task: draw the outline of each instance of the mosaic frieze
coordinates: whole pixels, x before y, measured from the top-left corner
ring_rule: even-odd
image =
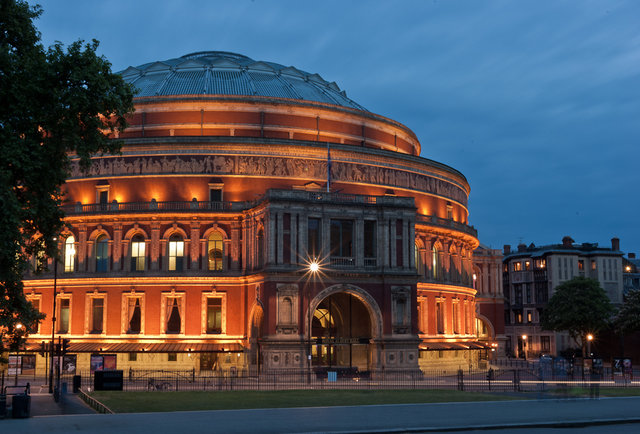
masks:
[[[327,161],[296,158],[277,158],[257,156],[219,156],[131,157],[101,158],[94,161],[87,174],[82,172],[77,162],[73,162],[71,168],[71,180],[88,176],[95,177],[133,175],[174,174],[196,174],[266,176],[310,179],[322,182],[326,179]],[[405,188],[433,193],[466,205],[467,197],[463,189],[451,183],[435,177],[384,167],[333,161],[331,175],[333,181],[354,182],[362,182],[391,187]]]

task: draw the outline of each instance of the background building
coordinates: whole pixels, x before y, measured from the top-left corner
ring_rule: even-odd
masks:
[[[629,291],[636,290],[640,290],[640,259],[637,259],[635,253],[628,253],[627,258],[623,258],[623,291],[625,296]]]
[[[469,186],[463,174],[445,165],[420,157],[420,144],[412,131],[398,122],[367,111],[317,74],[228,52],[203,52],[129,68],[120,74],[138,89],[130,127],[118,137],[125,142],[120,156],[96,156],[88,173],[83,173],[74,159],[66,186],[65,229],[60,238],[62,256],[56,273],[25,277],[26,296],[47,316],[27,345],[31,352],[52,333],[53,286],[58,287],[55,333],[72,341],[65,367],[172,369],[295,369],[333,367],[364,370],[413,370],[426,367],[472,365],[483,345],[476,342],[475,297],[472,275],[472,252],[478,245],[476,230],[467,223]],[[308,264],[319,261],[320,271],[311,272]],[[36,358],[35,369],[44,369],[44,360]]]
[[[619,250],[619,239],[612,238],[610,248],[604,248],[592,243],[577,244],[568,236],[563,238],[562,244],[540,246],[520,244],[516,252],[512,252],[509,245],[504,245],[503,275],[505,302],[505,327],[507,338],[506,354],[517,357],[538,357],[542,355],[557,355],[563,350],[580,347],[565,333],[558,333],[541,329],[540,322],[542,313],[557,286],[566,281],[578,276],[596,279],[614,304],[621,304],[623,291],[622,264],[623,253]]]
[[[503,258],[502,251],[498,249],[493,249],[481,244],[474,251],[473,256],[474,278],[474,287],[476,291],[476,326],[478,339],[492,349],[493,357],[504,357],[506,341],[504,319],[504,300],[502,276],[502,262]]]

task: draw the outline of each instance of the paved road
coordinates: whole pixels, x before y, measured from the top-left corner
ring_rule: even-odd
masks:
[[[357,432],[435,432],[465,427],[471,429],[492,426],[514,428],[527,426],[541,428],[546,424],[565,421],[580,423],[592,423],[598,421],[627,421],[627,424],[640,422],[640,397],[624,398],[560,400],[518,401],[370,406],[243,410],[132,414],[44,416],[21,420],[5,420],[0,422],[3,432],[20,433],[65,433],[71,430],[78,432],[113,433],[130,433],[151,432],[155,434],[180,432],[269,433]],[[616,430],[614,426],[601,426],[602,431]]]

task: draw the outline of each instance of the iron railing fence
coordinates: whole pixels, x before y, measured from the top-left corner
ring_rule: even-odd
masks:
[[[123,370],[123,390],[128,391],[221,391],[244,390],[259,391],[282,390],[378,390],[435,389],[486,392],[550,392],[578,388],[589,388],[595,385],[603,387],[640,387],[640,381],[628,376],[586,376],[570,375],[565,372],[552,372],[540,370],[539,366],[514,368],[502,368],[494,366],[488,370],[473,369],[457,370],[438,370],[407,372],[395,371],[358,371],[354,369],[320,369],[312,370],[255,372],[246,369],[213,371]],[[87,371],[78,371],[75,375],[80,375],[82,390],[89,391],[94,390],[94,373]],[[69,391],[73,380],[73,374],[65,374],[60,381],[67,382]]]

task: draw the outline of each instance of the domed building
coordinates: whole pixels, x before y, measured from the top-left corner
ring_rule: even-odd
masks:
[[[123,140],[122,155],[96,155],[88,173],[81,171],[75,159],[64,189],[66,215],[57,272],[25,277],[26,296],[47,316],[26,347],[32,351],[51,337],[54,284],[57,292],[55,334],[71,340],[64,369],[194,369],[198,371],[227,369],[288,370],[339,368],[362,371],[427,369],[446,366],[467,367],[476,363],[481,345],[476,342],[476,320],[471,253],[478,245],[476,230],[468,224],[468,182],[460,172],[443,164],[420,157],[420,144],[413,131],[396,121],[371,112],[349,98],[335,83],[301,70],[232,53],[202,52],[128,68],[120,74],[138,89],[130,125],[118,138]],[[34,355],[36,371],[45,371],[45,359]]]

